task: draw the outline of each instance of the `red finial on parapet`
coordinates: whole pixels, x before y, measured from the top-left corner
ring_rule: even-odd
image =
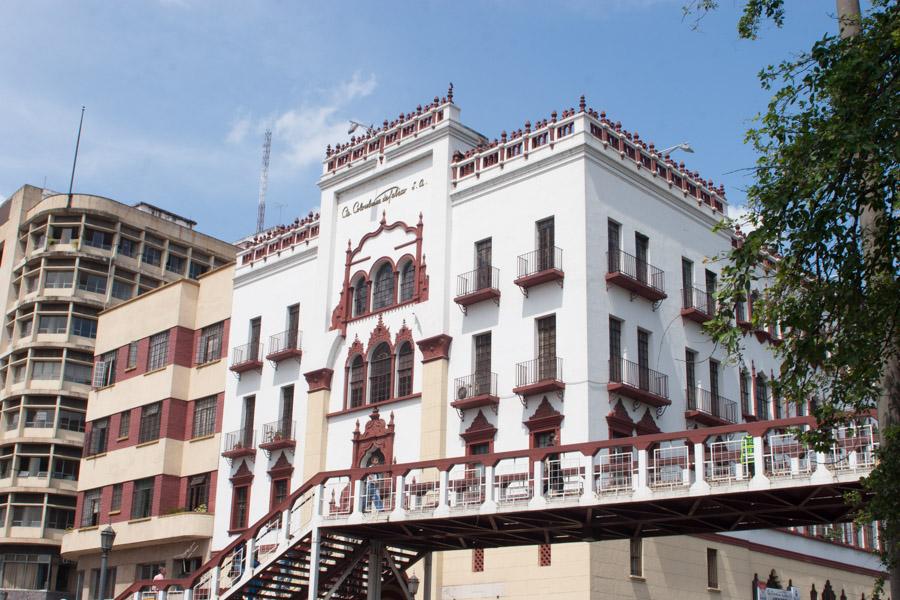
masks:
[[[448,88],[447,96],[447,100],[452,103],[453,101],[453,93],[454,87],[451,81]]]
[[[579,102],[579,110],[580,112],[584,112],[586,105],[585,96],[581,94]]]
[[[383,210],[382,218],[381,219],[380,223],[383,225],[387,224],[386,223],[386,210]]]
[[[417,225],[422,225],[423,223],[423,215],[421,211],[419,213],[419,217]]]

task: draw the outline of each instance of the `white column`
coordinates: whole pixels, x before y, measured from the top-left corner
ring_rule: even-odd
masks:
[[[694,443],[694,480],[690,490],[693,493],[709,493],[710,487],[705,478],[705,446],[703,442]]]
[[[544,488],[544,464],[543,460],[533,462],[533,493],[532,498],[529,503],[529,508],[540,508],[546,506],[546,499],[543,494]]]
[[[769,481],[765,474],[766,464],[765,466],[764,439],[762,436],[753,436],[753,444],[754,465],[755,473],[752,478],[750,484],[751,489],[762,487],[768,487]]]
[[[211,571],[211,575],[209,583],[210,588],[209,592],[209,596],[210,600],[217,600],[219,596],[220,568],[218,564],[213,567]]]
[[[485,466],[484,474],[485,496],[484,494],[485,500],[480,508],[480,512],[485,513],[497,511],[497,504],[495,498],[494,466]]]
[[[593,504],[595,501],[594,487],[595,489],[594,470],[594,459],[593,455],[582,455],[583,483],[583,488],[579,503],[582,504]]]
[[[166,588],[162,588],[157,591],[156,596],[157,596],[156,600],[166,600],[167,594]]]
[[[253,574],[253,555],[256,554],[256,535],[252,535],[254,536],[247,539],[247,543],[244,547],[244,572],[241,579],[245,579]]]
[[[353,523],[361,522],[363,517],[362,508],[365,501],[363,497],[363,484],[362,479],[358,479],[352,482],[353,490],[353,495],[352,512],[348,519],[348,522]]]
[[[182,595],[183,600],[192,600],[193,596],[193,589],[190,587],[188,587],[183,590],[183,597]]]
[[[309,582],[308,591],[308,600],[318,600],[319,574],[319,565],[321,557],[321,537],[320,528],[316,526],[311,530],[311,536],[309,562],[309,573],[308,578]]]
[[[811,478],[811,482],[826,483],[833,481],[833,476],[827,467],[828,455],[822,452],[815,452],[815,462],[814,471]]]
[[[394,507],[391,514],[391,519],[401,519],[405,517],[406,512],[404,507],[405,491],[405,476],[400,475],[395,478],[394,503]]]
[[[649,468],[649,462],[648,451],[645,449],[638,449],[638,471],[634,498],[651,497],[651,491],[648,486]]]
[[[444,470],[439,472],[439,502],[437,507],[434,512],[434,516],[445,516],[450,514],[448,501],[449,487],[449,471]]]

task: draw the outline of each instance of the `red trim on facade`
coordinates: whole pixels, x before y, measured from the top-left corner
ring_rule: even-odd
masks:
[[[325,390],[330,392],[333,374],[333,369],[323,368],[304,373],[308,387],[308,393]]]
[[[649,408],[646,408],[644,414],[641,418],[635,425],[636,435],[648,435],[662,433],[651,413]]]
[[[452,341],[452,337],[446,334],[440,334],[419,341],[417,344],[423,356],[422,360],[422,364],[441,359],[449,360],[450,348]]]
[[[364,466],[360,463],[367,455],[374,451],[380,451],[385,459],[385,465],[391,465],[394,461],[393,449],[394,443],[394,414],[390,413],[390,419],[387,424],[380,416],[377,405],[369,416],[369,421],[365,424],[364,431],[360,432],[358,419],[353,434],[352,442],[353,446],[352,463],[351,468],[358,468]]]
[[[497,428],[490,423],[482,411],[479,410],[469,427],[459,436],[466,442],[468,455],[468,447],[474,444],[485,443],[489,443],[489,452],[493,452],[493,442]]]
[[[364,404],[360,406],[352,408],[347,408],[329,413],[325,417],[329,418],[359,412],[370,410],[374,408],[379,408],[379,410],[387,406],[398,403],[421,398],[421,393],[414,393],[407,396],[396,397],[377,403]]]
[[[632,436],[634,432],[635,423],[630,417],[620,398],[606,417],[610,434],[610,440],[614,437],[611,433],[617,433],[626,436]]]

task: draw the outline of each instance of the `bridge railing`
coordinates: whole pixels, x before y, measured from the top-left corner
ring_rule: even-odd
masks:
[[[318,473],[229,544],[190,577],[165,582],[185,588],[184,600],[217,600],[275,561],[284,549],[300,540],[317,524],[325,527],[383,516],[387,520],[441,518],[456,513],[538,509],[551,503],[593,503],[639,501],[661,495],[710,493],[711,487],[751,484],[756,487],[785,484],[784,479],[808,477],[810,481],[826,482],[870,470],[875,464],[876,440],[872,425],[842,428],[836,432],[834,447],[827,453],[811,451],[795,437],[795,430],[816,425],[811,416],[779,419],[550,447],[386,465],[368,469],[357,468]],[[140,600],[141,590],[164,582],[139,581],[128,587],[116,600]]]

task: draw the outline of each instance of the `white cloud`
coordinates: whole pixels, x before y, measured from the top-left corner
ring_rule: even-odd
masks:
[[[756,229],[756,225],[753,219],[752,213],[746,205],[737,206],[728,205],[728,216],[737,223],[742,231],[749,232]]]
[[[278,153],[279,162],[294,168],[299,168],[314,164],[323,159],[326,146],[347,138],[348,115],[343,112],[353,100],[370,95],[378,85],[374,74],[364,76],[356,72],[351,78],[320,94],[322,100],[314,103],[307,103],[267,118],[242,117],[233,124],[226,138],[230,143],[241,143],[251,132],[269,127],[273,130],[273,143],[285,149]]]

